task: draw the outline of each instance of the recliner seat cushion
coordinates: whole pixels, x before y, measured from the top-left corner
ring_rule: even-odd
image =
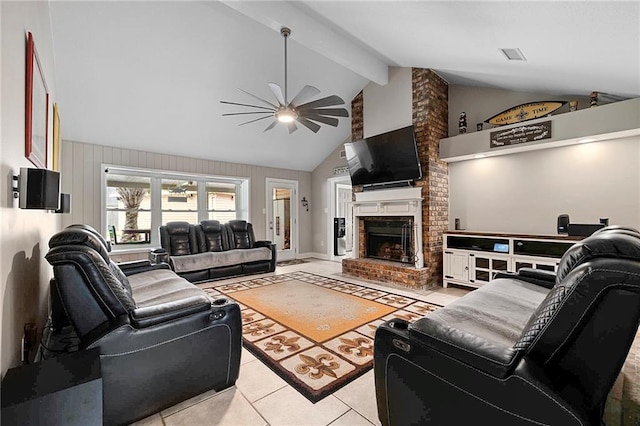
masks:
[[[447,305],[445,309],[440,309],[429,314],[429,319],[483,338],[489,341],[511,347],[519,340],[523,329],[536,309],[545,298],[550,289],[514,279],[502,278],[491,281],[490,285],[486,285]],[[420,332],[420,319],[410,326],[410,329]]]

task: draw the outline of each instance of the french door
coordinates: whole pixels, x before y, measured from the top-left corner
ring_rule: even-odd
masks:
[[[267,208],[266,221],[267,238],[276,244],[277,248],[277,257],[278,261],[295,259],[297,255],[298,241],[298,182],[294,180],[290,180],[266,178],[266,204]]]

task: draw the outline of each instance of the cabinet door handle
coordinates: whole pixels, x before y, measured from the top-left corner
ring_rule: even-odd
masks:
[[[445,278],[451,279],[455,278],[453,276],[445,275]]]
[[[469,254],[470,257],[475,257],[475,255],[473,254]]]
[[[443,253],[448,254],[453,254],[453,252],[446,251]]]

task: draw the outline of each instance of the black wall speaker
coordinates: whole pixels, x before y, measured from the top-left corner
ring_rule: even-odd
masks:
[[[562,214],[558,216],[557,221],[557,233],[560,234],[568,234],[568,226],[570,221],[569,216],[568,214]]]
[[[66,193],[60,193],[59,205],[59,209],[55,210],[55,213],[70,213],[70,206],[71,208],[70,199],[70,194]]]

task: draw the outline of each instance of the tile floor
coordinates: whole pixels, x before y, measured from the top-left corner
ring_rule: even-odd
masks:
[[[311,403],[247,351],[243,348],[241,363],[240,374],[235,386],[221,392],[210,391],[135,423],[141,426],[216,425],[251,426],[255,425],[338,426],[379,425],[375,397],[374,378],[372,370],[315,404]],[[303,271],[326,276],[333,276],[345,281],[363,285],[378,289],[389,289],[390,285],[380,285],[342,276],[340,263],[311,259],[308,263],[277,268],[275,274]],[[456,288],[412,292],[403,287],[393,287],[394,292],[437,304],[444,305],[467,293],[467,290]],[[247,276],[226,280],[230,282],[246,280]]]
[[[249,426],[262,425],[322,426],[326,425],[339,426],[379,425],[375,396],[373,369],[314,405],[243,348],[240,374],[235,386],[221,392],[210,391],[135,423],[142,426],[215,425]],[[608,426],[632,425],[640,426],[640,332],[636,337],[619,378],[613,388],[607,403],[604,419]],[[308,263],[277,268],[275,274],[303,271],[326,276],[332,276],[351,283],[364,285],[377,289],[393,288],[393,292],[441,305],[445,305],[466,294],[468,290],[452,287],[430,291],[408,291],[405,287],[377,284],[343,276],[340,263],[311,259]],[[246,280],[247,276],[226,280],[230,282]]]

